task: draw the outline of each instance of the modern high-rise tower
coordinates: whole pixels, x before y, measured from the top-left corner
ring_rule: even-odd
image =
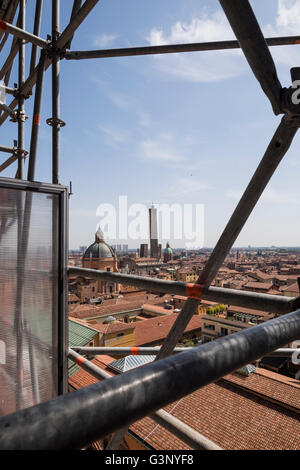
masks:
[[[150,238],[150,254],[151,258],[159,258],[158,236],[157,221],[157,210],[152,203],[152,206],[149,210],[149,218]]]

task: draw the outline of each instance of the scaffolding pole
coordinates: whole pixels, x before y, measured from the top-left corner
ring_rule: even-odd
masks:
[[[136,56],[162,54],[193,52],[210,51],[225,50],[238,49],[241,47],[239,42],[235,40],[230,41],[220,41],[197,43],[177,44],[150,46],[108,49],[81,51],[72,51],[66,52],[65,57],[66,60],[76,60],[89,59],[106,58],[121,57]],[[294,45],[300,44],[300,36],[291,36],[287,37],[283,37],[265,38],[267,45],[271,46]]]
[[[0,151],[6,153],[14,153],[15,149],[14,147],[11,147],[0,145]]]
[[[100,0],[86,0],[85,2],[77,13],[73,18],[60,36],[57,41],[57,49],[63,50],[66,45],[76,30],[81,24],[90,12],[99,1]],[[23,86],[20,92],[26,96],[29,95],[32,89],[36,82],[37,78],[38,67],[35,67],[33,73],[28,77]],[[4,112],[0,119],[0,126],[4,123],[8,116],[8,113]],[[52,62],[52,57],[47,57],[45,64],[45,69],[46,71]],[[16,107],[18,103],[17,99],[15,99],[8,105],[12,110]]]
[[[130,285],[146,289],[148,291],[160,293],[169,293],[182,296],[189,297],[191,290],[198,293],[198,300],[208,300],[242,307],[246,307],[273,313],[280,314],[291,312],[300,306],[300,297],[296,298],[278,295],[264,294],[253,292],[226,288],[212,287],[205,287],[200,284],[194,284],[176,281],[171,281],[120,273],[110,272],[86,268],[74,267],[69,266],[68,271],[69,276],[82,276],[86,278],[99,279],[104,281],[120,283],[126,285]]]
[[[4,21],[0,20],[0,29],[15,36],[16,38],[21,39],[36,45],[43,48],[47,48],[49,43],[45,40],[37,36],[26,31],[25,32],[25,28],[19,28],[11,24]],[[22,1],[24,0],[20,0],[20,4]],[[21,19],[21,23],[22,25],[22,21]]]
[[[52,184],[59,184],[59,167],[60,145],[60,93],[59,89],[60,85],[60,57],[57,48],[57,40],[59,35],[60,15],[60,0],[52,0],[52,42],[53,46],[52,67],[52,118],[50,124],[52,127]]]
[[[25,43],[23,39],[19,39],[19,52],[18,75],[18,110],[17,114],[18,126],[18,146],[17,150],[18,160],[18,178],[24,180],[24,147],[25,143],[24,139],[25,109],[25,100],[24,96],[20,91],[24,83],[25,77]],[[26,16],[26,0],[20,0],[20,24],[22,29],[25,30],[26,24],[25,20]]]
[[[219,0],[220,3],[239,42],[245,56],[254,74],[271,103],[273,110],[276,115],[282,112],[281,107],[281,93],[282,87],[278,78],[274,62],[255,16],[248,0],[240,0],[237,2],[234,0]]]
[[[41,51],[40,61],[39,61],[37,81],[36,85],[34,105],[32,122],[32,126],[30,146],[29,160],[28,167],[28,173],[27,177],[28,181],[34,181],[35,175],[36,159],[37,153],[38,137],[40,125],[41,116],[41,106],[43,86],[44,79],[45,59],[45,55],[43,51]]]
[[[300,309],[283,316],[237,333],[194,348],[190,351],[160,360],[74,392],[0,418],[0,448],[9,450],[42,449],[82,449],[92,442],[100,439],[122,427],[128,426],[132,423],[216,380],[299,338],[300,334]]]
[[[72,346],[71,350],[75,351],[75,352],[88,355],[88,356],[105,355],[109,354],[122,356],[127,355],[154,355],[158,353],[160,349],[160,346],[154,347],[133,347],[135,346],[127,347],[107,347],[109,346],[101,347],[92,347]],[[188,347],[182,348],[174,348],[173,353],[185,352],[192,349],[194,347]]]
[[[0,165],[0,174],[3,171],[13,163],[17,160],[18,160],[18,156],[17,155],[13,155],[7,159],[4,163]]]
[[[34,25],[33,33],[35,36],[39,36],[40,32],[41,20],[42,14],[43,0],[36,0],[35,14]],[[33,44],[32,46],[30,64],[30,75],[31,75],[36,65],[37,53],[37,44]]]
[[[258,167],[239,202],[201,273],[197,281],[197,284],[208,286],[210,285],[242,229],[277,167],[288,150],[298,129],[298,123],[283,117]],[[158,359],[166,356],[173,350],[197,308],[200,300],[188,299],[185,303],[162,346]]]
[[[156,347],[92,347],[72,346],[71,350],[88,356],[107,355],[117,356],[134,355],[155,355],[160,351],[160,346]],[[271,352],[267,356],[286,357],[291,357],[293,353],[298,351],[300,355],[300,349],[290,348],[281,348]],[[193,347],[178,348],[179,347],[174,349],[172,352],[174,354],[188,351],[193,349]]]
[[[203,436],[187,425],[170,414],[163,410],[158,410],[149,417],[171,432],[177,437],[194,449],[199,450],[221,450],[221,448]],[[69,349],[68,357],[83,369],[99,380],[108,379],[112,378],[112,376],[88,360],[73,351]],[[119,440],[122,440],[127,431],[127,427],[118,430],[112,438],[105,450],[111,450],[119,445]]]

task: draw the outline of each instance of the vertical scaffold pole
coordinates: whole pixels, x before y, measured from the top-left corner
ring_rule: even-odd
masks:
[[[53,50],[52,73],[52,145],[52,184],[59,184],[59,167],[60,145],[60,92],[59,88],[60,68],[60,57],[57,48],[57,41],[59,33],[60,15],[60,0],[52,0],[52,36]]]
[[[29,162],[28,167],[28,174],[27,179],[30,181],[34,181],[35,174],[36,158],[38,137],[40,122],[41,104],[44,78],[45,58],[45,54],[42,49],[39,63],[38,74],[36,86],[34,106],[33,114],[32,127],[30,147]]]
[[[43,0],[36,0],[35,16],[33,34],[39,37],[40,33],[41,20],[42,14]],[[31,58],[30,63],[30,75],[31,75],[36,65],[37,55],[37,47],[34,43],[32,46]]]
[[[20,91],[24,83],[25,79],[25,42],[23,39],[19,39],[19,51],[18,74],[18,87],[19,91],[18,100],[18,150],[17,148],[18,156],[18,179],[24,179],[24,126],[25,116],[24,95],[20,94]],[[26,22],[25,23],[26,9],[26,0],[20,0],[20,13],[19,11],[20,28],[25,30]]]

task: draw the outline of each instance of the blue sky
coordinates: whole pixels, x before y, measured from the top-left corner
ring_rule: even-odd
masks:
[[[73,183],[73,195],[70,200],[70,249],[92,243],[99,218],[95,215],[99,204],[110,203],[118,207],[119,195],[127,195],[129,203],[180,203],[205,204],[204,245],[210,247],[215,244],[261,158],[281,118],[273,116],[271,108],[240,51],[226,51],[77,61],[61,60],[61,117],[68,124],[61,130],[61,184]],[[103,0],[95,7],[94,11],[79,28],[72,44],[73,50],[232,39],[233,34],[217,0],[109,0]],[[299,194],[299,134],[237,240],[235,246],[300,245]],[[266,36],[300,34],[300,0],[253,0],[251,4]],[[46,74],[36,180],[49,181],[51,177],[51,130],[44,121],[51,116],[51,73],[49,68]],[[271,48],[282,86],[290,86],[289,68],[299,65],[300,46]],[[16,135],[16,125],[7,121],[1,129],[1,144],[10,146]],[[44,1],[44,21],[41,36],[45,38],[51,29],[50,1]],[[68,22],[73,0],[62,0],[61,5],[61,31]],[[32,111],[32,100],[26,100],[26,110],[29,117],[26,128],[26,144],[28,150]],[[34,1],[28,0],[28,30],[32,27]],[[15,167],[4,172],[2,176],[14,176]],[[119,240],[134,248],[136,241]],[[182,243],[171,239],[171,245],[181,247]]]

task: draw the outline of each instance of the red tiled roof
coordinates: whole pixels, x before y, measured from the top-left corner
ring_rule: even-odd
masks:
[[[140,346],[150,344],[162,340],[166,337],[177,317],[177,314],[169,314],[169,315],[156,318],[147,319],[141,322],[136,322],[135,335],[135,346]],[[193,316],[186,328],[184,332],[189,332],[200,329],[202,324],[201,316],[197,315],[193,315]]]
[[[257,289],[268,290],[272,287],[272,283],[254,282],[249,282],[245,284],[244,287],[255,288]]]
[[[143,304],[142,307],[143,312],[146,311],[146,312],[149,311],[154,313],[158,313],[162,315],[166,315],[170,314],[171,309],[167,309],[163,306],[148,304]]]
[[[116,321],[107,324],[96,322],[98,323],[92,322],[91,327],[96,330],[102,333],[106,334],[113,333],[119,331],[124,331],[131,330],[135,329],[135,324],[133,323],[127,323]],[[87,321],[86,325],[90,325]]]
[[[251,315],[262,316],[267,316],[271,315],[267,312],[265,311],[251,309],[243,307],[239,307],[232,305],[231,304],[229,308],[228,306],[228,311],[230,312],[243,313]]]
[[[268,399],[255,396],[252,390],[243,390],[237,387],[233,379],[231,383],[227,380],[220,379],[217,383],[213,383],[193,393],[170,405],[164,409],[224,449],[241,450],[278,450],[282,449],[293,450],[300,450],[300,423],[299,414],[272,403]],[[189,449],[189,447],[173,435],[158,425],[149,418],[145,418],[132,425],[130,429],[142,439],[157,450],[166,449],[166,450]],[[300,390],[295,388],[295,403],[297,400],[299,412]],[[262,375],[257,374],[262,388],[266,387],[265,379]],[[245,382],[255,374],[245,378]],[[281,387],[279,382],[276,387]],[[283,388],[279,393],[284,393]]]
[[[222,379],[248,389],[258,394],[269,398],[284,406],[286,405],[300,412],[300,383],[298,380],[275,373],[259,367],[254,374],[253,372],[248,378],[237,373],[230,374]]]
[[[112,315],[115,313],[137,309],[141,309],[144,303],[150,303],[154,305],[159,305],[164,303],[164,300],[170,300],[172,296],[168,295],[161,297],[157,295],[148,294],[150,295],[139,295],[131,296],[127,299],[123,298],[118,299],[118,303],[116,299],[109,300],[105,300],[100,306],[94,306],[82,305],[77,308],[73,315],[77,318],[86,318],[95,317],[108,314]]]
[[[247,378],[235,373],[229,374],[215,383],[210,384],[185,397],[180,400],[169,405],[164,409],[224,449],[243,450],[300,450],[300,422],[299,418],[300,406],[300,383],[294,379],[259,368]],[[137,435],[155,449],[160,450],[190,449],[185,443],[147,417],[134,423],[130,429]],[[79,389],[99,381],[82,369],[69,378],[69,383],[74,389]],[[116,375],[106,366],[115,359],[109,356],[101,355],[91,361],[111,375]],[[284,408],[291,406],[295,411]]]
[[[297,282],[292,284],[291,284],[287,286],[282,287],[281,290],[282,291],[288,291],[295,292],[299,293],[300,292],[299,287]]]
[[[75,373],[70,377],[69,376],[68,382],[73,388],[77,390],[99,382],[99,379],[96,378],[83,369],[81,369]],[[100,355],[92,359],[91,362],[112,376],[116,375],[106,365],[115,360],[113,357],[106,355]]]
[[[68,296],[68,302],[73,301],[78,301],[79,303],[80,299],[77,297],[78,296],[72,293],[69,293]]]

